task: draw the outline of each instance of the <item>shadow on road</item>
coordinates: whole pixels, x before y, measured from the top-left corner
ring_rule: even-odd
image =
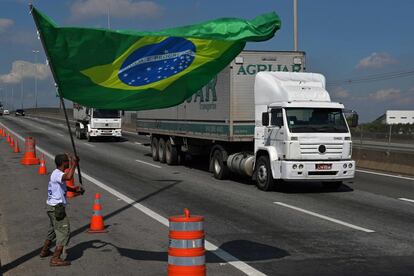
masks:
[[[324,183],[316,182],[290,182],[288,183],[284,182],[286,183],[281,183],[276,189],[275,187],[275,191],[278,192],[289,194],[293,194],[322,193],[335,193],[352,192],[353,190],[352,188],[344,183],[338,188],[332,188],[326,187],[322,184]]]
[[[68,260],[74,261],[82,257],[85,251],[90,249],[99,250],[102,252],[112,252],[111,247],[116,249],[120,256],[129,258],[134,260],[157,261],[168,262],[168,253],[165,251],[149,251],[137,249],[120,247],[112,243],[96,239],[78,244],[69,249],[68,250]],[[235,240],[233,241],[227,242],[221,245],[219,249],[225,251],[238,258],[238,260],[247,262],[258,261],[262,261],[282,258],[290,255],[287,251],[267,245],[246,240]],[[206,263],[221,263],[224,261],[214,253],[216,251],[206,251]]]

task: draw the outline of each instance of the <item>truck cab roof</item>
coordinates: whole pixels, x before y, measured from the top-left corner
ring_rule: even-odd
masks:
[[[317,102],[321,103],[323,102],[327,103],[331,102],[329,94],[325,88],[325,78],[322,74],[312,73],[286,72],[259,72],[256,76],[254,90],[255,88],[255,105],[267,105],[286,102],[286,103],[301,102]]]

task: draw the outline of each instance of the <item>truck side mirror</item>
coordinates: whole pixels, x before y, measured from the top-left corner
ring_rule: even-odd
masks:
[[[269,113],[267,112],[263,112],[262,115],[262,125],[264,126],[268,126],[269,124]]]
[[[357,113],[353,113],[349,119],[349,126],[353,128],[358,126],[358,115]]]

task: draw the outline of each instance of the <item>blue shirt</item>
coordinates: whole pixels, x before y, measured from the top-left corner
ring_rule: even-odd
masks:
[[[62,181],[62,177],[64,173],[58,169],[55,169],[52,173],[50,177],[50,180],[48,186],[48,196],[47,201],[46,203],[51,206],[54,206],[62,202],[65,206],[67,202],[66,199],[66,192],[67,190],[66,185],[66,181]]]

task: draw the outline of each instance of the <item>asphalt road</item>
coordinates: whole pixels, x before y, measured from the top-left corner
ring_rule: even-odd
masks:
[[[182,212],[183,208],[189,208],[192,213],[205,216],[205,228],[208,240],[230,256],[222,253],[223,263],[231,261],[235,268],[232,274],[271,275],[412,275],[414,270],[414,179],[388,176],[367,172],[358,171],[354,181],[346,182],[339,191],[324,190],[319,183],[293,183],[273,192],[258,191],[248,179],[237,179],[222,181],[215,180],[206,169],[206,164],[200,160],[188,160],[186,166],[169,166],[152,161],[146,139],[128,133],[122,142],[99,142],[89,143],[84,140],[77,142],[83,172],[131,198],[145,198],[139,203],[165,218]],[[70,150],[70,144],[63,124],[52,120],[47,122],[26,118],[8,116],[0,118],[0,122],[22,136],[34,136],[40,147],[53,154]],[[166,227],[159,222],[159,228]]]

